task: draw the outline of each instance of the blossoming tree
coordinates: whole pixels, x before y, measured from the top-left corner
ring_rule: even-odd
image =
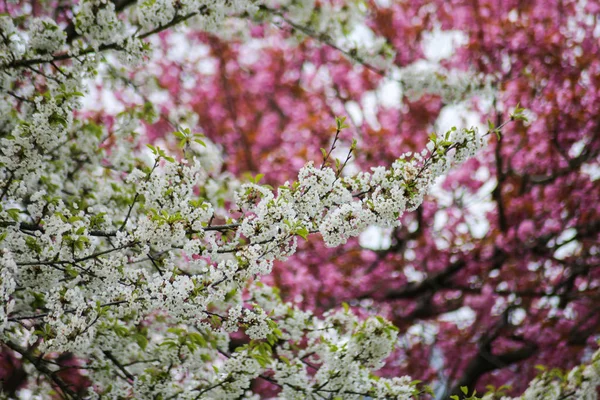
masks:
[[[581,203],[598,188],[582,175],[582,167],[597,156],[597,139],[592,134],[585,150],[542,171],[516,170],[503,166],[509,152],[529,145],[513,138],[498,142],[504,129],[522,130],[523,109],[493,111],[494,119],[482,135],[475,126],[430,134],[426,131],[443,104],[490,92],[506,107],[523,95],[497,87],[520,77],[496,76],[482,64],[477,73],[456,73],[448,69],[471,64],[479,48],[443,68],[426,72],[409,65],[419,54],[416,45],[401,47],[394,36],[410,28],[387,32],[385,22],[420,8],[376,8],[370,17],[363,2],[150,0],[146,2],[85,0],[74,6],[59,1],[3,3],[0,19],[1,114],[0,127],[0,296],[0,330],[3,389],[11,397],[108,398],[242,398],[273,392],[283,398],[417,398],[430,396],[428,387],[406,376],[433,360],[407,359],[414,371],[387,361],[407,327],[467,304],[481,316],[464,340],[467,358],[459,358],[458,371],[477,370],[460,383],[466,396],[481,374],[495,369],[481,363],[492,347],[505,351],[491,364],[510,363],[510,355],[536,348],[531,331],[519,332],[511,314],[516,309],[535,314],[532,327],[550,313],[574,313],[579,318],[592,309],[585,294],[597,287],[595,210],[580,216],[578,206],[564,205],[553,212],[566,223],[535,236],[536,223],[524,218],[527,200],[504,204],[512,180],[563,182],[580,175]],[[493,156],[498,185],[494,192],[500,233],[490,243],[466,242],[459,225],[467,219],[465,210],[453,203],[446,211],[430,202],[415,213],[438,178],[465,161],[474,169],[488,157]],[[535,276],[553,266],[533,267],[529,249],[564,245],[563,240],[578,240],[580,253],[566,261],[548,290],[531,278],[526,283],[541,290],[535,297],[519,294],[532,288],[502,287],[495,280],[504,267],[515,268],[514,256]],[[566,375],[546,374],[531,382],[525,396],[594,398],[599,380],[600,355]],[[399,122],[398,111],[375,105],[377,124],[341,117],[365,91],[372,91],[389,79],[413,97]],[[335,252],[329,250],[354,239],[371,225],[393,230],[395,240],[390,250]],[[443,211],[448,217],[446,244],[440,245],[437,229],[422,222]],[[421,265],[426,274],[414,283],[394,274],[400,264]],[[592,314],[584,327],[578,321],[559,329],[576,327],[584,343],[598,331]],[[578,132],[556,139],[557,152],[588,137]],[[321,264],[324,274],[316,273],[328,290],[296,280],[314,274],[313,264]],[[451,173],[446,184],[474,192],[478,187]],[[370,26],[374,38],[356,46],[351,33]],[[391,132],[414,134],[404,143],[388,141]],[[406,250],[410,241],[424,245],[417,256],[408,257]],[[439,13],[442,24],[460,24],[453,13]],[[496,143],[476,161],[468,161],[490,140]],[[528,242],[527,257],[519,253],[518,239]],[[495,267],[484,276],[479,262],[491,262]],[[447,337],[463,335],[447,321]],[[527,183],[519,196],[537,196]],[[576,239],[557,237],[573,228]],[[515,351],[510,340],[526,346]],[[261,171],[272,186],[261,184]],[[360,301],[377,302],[370,310]],[[553,297],[563,305],[549,307]],[[120,104],[116,113],[104,108]],[[308,301],[291,301],[302,294]],[[451,361],[452,348],[443,355]]]

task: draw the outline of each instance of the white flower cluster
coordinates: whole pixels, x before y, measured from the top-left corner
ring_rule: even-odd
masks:
[[[32,384],[46,395],[57,388],[47,378],[60,376],[50,358],[59,353],[75,356],[92,383],[85,395],[92,398],[228,398],[244,396],[254,379],[263,379],[281,387],[283,398],[407,398],[416,390],[408,378],[374,379],[371,372],[381,367],[397,341],[397,329],[379,317],[360,319],[347,308],[327,313],[321,319],[281,300],[275,289],[261,284],[259,276],[269,274],[275,260],[284,260],[296,251],[297,240],[319,231],[328,246],[341,244],[370,225],[395,226],[403,212],[418,207],[434,180],[455,164],[473,155],[484,144],[476,130],[452,130],[442,138],[434,138],[423,153],[403,156],[391,166],[349,176],[325,166],[319,168],[310,163],[300,170],[298,180],[284,184],[276,190],[256,183],[242,184],[234,196],[222,196],[238,185],[228,176],[210,172],[192,156],[180,162],[154,146],[151,163],[138,144],[139,122],[135,112],[124,111],[109,129],[75,112],[86,89],[83,81],[96,75],[100,52],[113,49],[126,61],[139,61],[147,52],[144,35],[192,17],[204,29],[215,29],[228,15],[257,10],[252,0],[147,0],[132,10],[120,11],[108,0],[83,0],[72,10],[78,39],[66,44],[64,30],[47,18],[33,19],[27,33],[17,29],[10,18],[0,15],[0,61],[2,65],[0,119],[0,339],[21,354],[23,360],[40,359],[35,363],[24,362]],[[325,3],[318,9],[313,1],[290,1],[269,5],[315,32],[333,37],[358,23],[362,11],[352,4]],[[231,343],[229,333],[241,329],[249,339],[242,345]],[[597,381],[597,369],[585,369],[580,382]]]
[[[366,11],[366,7],[359,2],[351,1],[347,2],[325,1],[317,2],[313,0],[269,0],[264,2],[277,22],[282,19],[286,23],[292,26],[298,33],[311,36],[319,40],[324,41],[340,49],[350,58],[379,69],[384,72],[393,65],[394,53],[391,47],[384,38],[375,36],[364,22]],[[366,32],[370,32],[371,40],[362,40],[357,43],[356,36],[351,34],[356,30],[363,38]]]
[[[175,17],[176,11],[173,0],[145,0],[137,8],[140,25],[145,29],[148,30],[168,24]]]
[[[237,352],[225,364],[232,363],[237,366],[243,365],[248,376],[241,379],[243,381],[253,377],[259,377],[265,371],[272,370],[272,382],[282,387],[281,398],[292,399],[315,399],[336,393],[344,398],[357,399],[377,394],[379,399],[397,395],[393,398],[408,398],[409,394],[414,394],[414,386],[409,378],[383,379],[373,379],[368,372],[380,368],[384,359],[390,354],[397,337],[397,329],[381,318],[369,318],[362,322],[347,309],[329,313],[320,318],[281,301],[276,289],[259,283],[249,288],[253,300],[263,308],[272,310],[270,317],[272,321],[277,321],[277,336],[283,341],[264,343],[246,348],[241,352]],[[220,387],[206,394],[220,399],[224,392],[229,393],[229,385],[220,367],[221,379]],[[257,360],[258,364],[244,364],[244,357]],[[241,315],[241,309],[237,308],[229,314],[236,316]],[[245,387],[235,386],[238,394]]]
[[[226,20],[228,15],[238,15],[245,12],[252,12],[256,10],[256,6],[253,1],[245,0],[159,0],[145,0],[138,5],[137,10],[137,16],[139,24],[143,29],[149,31],[156,28],[165,26],[179,19],[192,19],[192,25],[201,26],[203,30],[217,33],[219,29]]]
[[[0,258],[0,298],[1,302],[0,309],[0,336],[1,336],[7,324],[7,319],[14,309],[15,300],[12,298],[16,285],[14,278],[17,268],[15,261],[13,260],[10,252],[6,251],[2,251],[2,258]]]
[[[250,388],[251,381],[257,377],[264,369],[256,359],[250,355],[248,351],[243,351],[235,353],[224,362],[223,366],[219,369],[219,373],[216,377],[217,384],[211,385],[216,387],[207,391],[205,394],[206,398],[223,399],[239,398],[246,390]]]
[[[235,333],[240,325],[246,326],[245,333],[252,339],[265,339],[272,331],[268,323],[268,318],[264,311],[260,308],[255,308],[253,309],[243,308],[240,304],[229,309],[227,321],[224,326],[227,331]]]
[[[463,161],[483,146],[483,141],[476,128],[448,131],[443,140],[433,140],[421,154],[409,154],[401,156],[389,170],[383,167],[374,168],[372,174],[362,173],[352,177],[343,177],[328,167],[316,168],[311,162],[301,169],[296,183],[279,188],[276,196],[268,189],[255,184],[244,185],[237,195],[236,204],[247,216],[242,222],[238,233],[247,238],[253,238],[251,243],[278,242],[284,245],[291,235],[319,231],[327,245],[332,247],[345,243],[349,237],[357,236],[368,226],[374,224],[388,227],[397,225],[399,218],[405,210],[413,210],[418,207],[437,178],[447,172],[452,165]],[[275,257],[289,255],[293,248],[288,245],[287,250],[274,253],[273,247],[267,251]],[[261,252],[255,251],[255,255],[262,256]]]
[[[450,71],[437,65],[431,66],[427,66],[420,64],[413,64],[413,65],[394,71],[399,77],[404,92],[407,97],[412,100],[418,100],[425,94],[430,94],[439,95],[446,104],[451,104],[460,102],[469,98],[474,95],[481,95],[488,96],[493,93],[492,80],[487,77],[468,72],[457,71],[455,70]]]
[[[20,125],[19,129],[14,130],[13,133],[20,136],[18,137],[27,136],[29,143],[33,143],[41,147],[43,152],[46,152],[65,140],[68,131],[72,125],[73,119],[73,115],[69,113],[67,108],[57,105],[55,98],[45,102],[41,97],[35,97],[35,110],[32,114],[30,120]]]
[[[160,170],[153,174],[150,172],[146,175],[138,169],[134,169],[127,179],[129,183],[135,184],[136,194],[144,196],[144,208],[156,216],[154,220],[160,223],[165,222],[172,226],[179,225],[193,231],[202,231],[202,223],[206,223],[214,213],[212,206],[209,202],[193,203],[194,189],[206,181],[206,175],[201,165],[195,161],[191,164],[166,163]],[[147,239],[143,237],[137,237],[143,241]],[[170,219],[165,216],[177,216]]]
[[[561,379],[557,379],[557,375],[547,372],[534,379],[522,396],[511,399],[505,396],[500,400],[557,400],[561,399],[594,400],[598,400],[598,389],[600,386],[600,351],[597,351],[592,357],[591,361],[587,364],[580,365],[574,368]]]
[[[25,52],[27,48],[24,36],[18,31],[13,22],[12,18],[6,15],[0,15],[0,32],[2,35],[3,40],[0,41],[0,65],[7,64],[17,58],[20,58]],[[2,85],[7,87],[6,85]]]
[[[101,45],[120,41],[124,38],[125,30],[125,24],[119,19],[115,10],[115,6],[113,2],[104,0],[83,0],[79,6],[79,10],[76,16],[75,25],[77,32],[85,37],[93,47],[97,50]]]
[[[520,396],[515,397],[503,396],[499,400],[598,400],[598,388],[600,388],[600,349],[591,356],[591,361],[575,367],[570,371],[563,374],[560,370],[547,371],[531,381],[525,392]],[[481,397],[475,397],[473,398],[484,400],[491,400],[500,398],[495,392],[491,391]]]
[[[318,171],[310,164],[301,170],[299,177],[299,188],[294,207],[307,214],[298,214],[309,220],[324,214],[318,228],[328,246],[335,246],[345,243],[348,238],[356,236],[368,226],[374,224],[386,227],[397,226],[399,218],[405,210],[413,210],[421,204],[424,196],[430,189],[436,178],[444,174],[454,165],[475,154],[483,145],[483,141],[476,128],[458,130],[454,128],[445,135],[444,141],[435,139],[428,144],[428,148],[419,154],[404,154],[388,169],[382,167],[374,168],[372,174],[362,173],[354,177],[337,178],[331,169],[326,168],[322,171]],[[314,223],[310,223],[310,230],[314,229]]]
[[[29,35],[30,39],[29,44],[34,51],[38,53],[53,53],[59,50],[64,46],[66,39],[66,35],[62,29],[51,19],[47,17],[35,18],[32,22],[29,31]]]
[[[117,59],[125,65],[136,66],[140,65],[145,58],[149,57],[150,53],[150,47],[144,41],[139,38],[135,37],[129,37],[124,39],[121,45],[122,51],[117,52]]]
[[[326,244],[330,247],[336,247],[346,242],[348,238],[357,236],[370,225],[374,223],[375,219],[373,213],[366,209],[358,202],[347,204],[343,204],[327,214],[320,225],[319,230]]]

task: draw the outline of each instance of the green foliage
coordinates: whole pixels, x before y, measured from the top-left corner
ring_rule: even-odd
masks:
[[[521,108],[519,103],[517,103],[516,107],[510,115],[510,119],[514,121],[517,120],[528,122],[528,120],[525,114],[524,115],[525,109],[526,108]]]
[[[345,124],[347,117],[343,116],[345,117],[336,117],[335,119],[336,123],[336,127],[337,131],[340,131],[344,129],[349,127],[349,125]]]
[[[157,161],[161,159],[162,158],[171,163],[175,162],[175,160],[173,157],[167,156],[165,151],[159,147],[158,146],[154,146],[150,144],[147,144],[147,146],[151,151],[154,156],[155,156]]]
[[[204,136],[204,135],[200,133],[192,133],[189,128],[184,128],[180,127],[177,131],[173,132],[174,136],[179,139],[178,147],[182,149],[186,149],[192,143],[190,142],[195,142],[205,147],[206,147],[205,141],[201,140]]]

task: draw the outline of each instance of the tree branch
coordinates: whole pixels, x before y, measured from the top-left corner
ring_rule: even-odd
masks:
[[[68,399],[70,398],[75,399],[79,397],[74,391],[70,389],[68,385],[59,378],[56,374],[57,371],[52,371],[42,363],[44,360],[38,357],[34,357],[28,350],[10,341],[4,341],[3,343],[14,351],[20,354],[25,359],[31,363],[36,369],[52,381],[63,393],[63,397]]]

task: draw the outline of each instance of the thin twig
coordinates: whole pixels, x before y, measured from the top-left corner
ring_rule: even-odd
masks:
[[[114,356],[110,351],[103,351],[103,354],[122,372],[131,382],[128,383],[133,386],[133,380],[134,382],[135,378]]]

